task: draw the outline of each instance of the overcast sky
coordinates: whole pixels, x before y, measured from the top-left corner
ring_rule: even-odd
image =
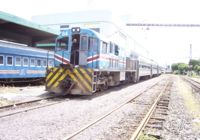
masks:
[[[171,23],[200,24],[200,1],[196,0],[55,0],[57,1],[51,0],[0,0],[0,10],[12,14],[25,18],[30,20],[33,15],[68,12],[80,11],[89,10],[101,10],[103,9],[112,11],[116,16],[120,16],[125,18],[129,17],[129,22],[136,23]],[[129,27],[129,32],[141,45],[149,50],[149,56],[153,57],[157,62],[164,64],[169,64],[175,62],[188,62],[189,54],[189,47],[191,43],[192,45],[193,53],[192,51],[193,58],[200,58],[200,28],[182,28],[150,27],[148,30],[144,27]]]

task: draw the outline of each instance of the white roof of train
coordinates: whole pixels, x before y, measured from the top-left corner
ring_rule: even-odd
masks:
[[[37,52],[41,52],[45,53],[50,52],[48,53],[54,54],[54,52],[52,51],[50,51],[42,49],[31,47],[24,44],[23,44],[12,42],[1,40],[0,41],[0,47],[11,48],[15,48],[23,50],[33,51]]]

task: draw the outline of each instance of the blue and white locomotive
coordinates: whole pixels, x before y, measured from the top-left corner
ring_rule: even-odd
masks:
[[[26,79],[44,78],[46,75],[46,68],[49,67],[53,67],[54,65],[54,53],[49,51],[35,48],[31,47],[28,47],[25,45],[1,40],[0,43],[0,80],[1,82],[5,82]]]
[[[60,35],[56,38],[55,57],[55,67],[48,70],[46,80],[46,87],[47,91],[52,92],[64,94],[71,94],[90,95],[95,92],[100,90],[104,90],[111,86],[115,86],[121,83],[130,82],[137,82],[141,77],[146,76],[152,77],[152,65],[149,63],[142,63],[132,54],[130,52],[126,46],[120,46],[110,41],[103,37],[98,33],[93,30],[81,28],[78,27],[76,28],[62,30]],[[141,67],[138,66],[141,65]]]

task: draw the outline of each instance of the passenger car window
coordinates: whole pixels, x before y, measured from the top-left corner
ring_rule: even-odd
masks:
[[[31,58],[30,61],[30,66],[35,66],[35,59]]]
[[[23,66],[28,66],[29,64],[29,59],[27,58],[23,58]]]
[[[12,66],[13,64],[13,57],[11,56],[7,56],[7,65]]]
[[[37,66],[41,66],[41,60],[39,58],[37,61]]]
[[[110,53],[113,53],[113,45],[110,41]]]
[[[0,56],[0,65],[3,65],[4,63],[4,56]]]
[[[15,57],[15,65],[17,66],[21,66],[21,57],[17,56],[19,57]]]
[[[117,55],[118,57],[119,53],[119,48],[116,44],[115,47],[115,55]]]
[[[47,61],[45,60],[43,60],[43,66],[46,67],[47,65]]]

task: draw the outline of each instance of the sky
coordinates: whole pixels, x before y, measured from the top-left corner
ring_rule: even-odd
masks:
[[[55,0],[15,0],[0,0],[0,9],[1,11],[16,15],[23,18],[30,20],[32,16],[36,15],[40,15],[56,13],[65,13],[78,11],[91,10],[108,10],[112,11],[114,15],[121,17],[130,23],[160,23],[167,24],[165,23],[178,24],[200,24],[200,15],[199,0]],[[172,27],[127,27],[129,34],[147,50],[149,57],[153,58],[157,62],[163,65],[167,65],[173,63],[179,62],[183,62],[188,63],[190,50],[189,49],[191,44],[192,48],[192,57],[197,59],[200,58],[200,28]]]

